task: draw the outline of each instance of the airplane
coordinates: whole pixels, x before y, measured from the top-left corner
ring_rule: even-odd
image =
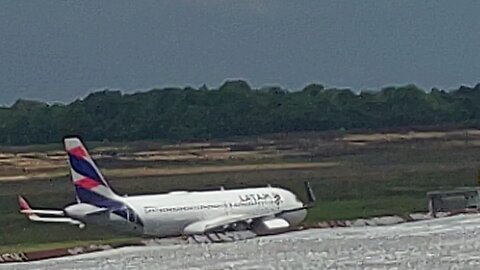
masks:
[[[213,232],[220,232],[246,230],[262,235],[281,233],[293,229],[305,219],[308,210],[316,200],[309,183],[305,181],[308,203],[301,202],[295,194],[288,190],[270,186],[258,188],[224,189],[209,191],[174,191],[164,194],[129,196],[120,196],[111,189],[109,183],[103,176],[79,137],[65,137],[64,142],[65,149],[68,155],[71,177],[74,186],[76,202],[60,210],[41,209],[32,209],[26,200],[22,196],[18,197],[21,212],[31,221],[53,223],[65,223],[75,225],[82,229],[87,225],[99,226],[125,234],[147,237],[164,237],[206,235]]]

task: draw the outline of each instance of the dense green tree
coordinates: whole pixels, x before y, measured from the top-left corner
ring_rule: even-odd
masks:
[[[10,107],[0,109],[0,144],[8,145],[57,142],[67,135],[79,135],[88,140],[105,140],[122,141],[148,139],[166,139],[170,140],[199,139],[280,132],[362,129],[394,128],[427,125],[475,125],[480,122],[480,83],[472,88],[463,86],[453,91],[440,90],[435,88],[427,92],[413,85],[386,88],[376,91],[353,92],[349,89],[329,89],[320,84],[310,84],[300,91],[291,92],[276,86],[253,89],[243,80],[226,81],[219,89],[209,89],[204,84],[199,90],[191,87],[156,89],[146,92],[130,94],[106,90],[93,93],[82,100],[77,100],[67,105],[59,104],[51,105],[35,101],[20,100]]]

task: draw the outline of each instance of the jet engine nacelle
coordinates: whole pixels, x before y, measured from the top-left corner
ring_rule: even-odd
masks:
[[[290,227],[290,225],[288,221],[282,218],[273,218],[271,219],[267,219],[257,220],[252,223],[252,228],[254,232],[258,235],[265,235],[276,234],[281,233],[287,231]]]

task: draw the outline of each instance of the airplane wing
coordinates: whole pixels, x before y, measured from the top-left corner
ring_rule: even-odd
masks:
[[[192,223],[188,225],[184,228],[184,234],[202,234],[212,229],[228,225],[237,222],[249,219],[249,217],[245,215],[231,215],[227,216],[223,216],[221,217],[208,220],[203,220]]]
[[[230,225],[237,222],[244,221],[250,221],[256,219],[264,219],[262,222],[264,226],[268,229],[274,230],[287,228],[291,225],[285,219],[278,217],[280,215],[284,213],[294,212],[311,208],[315,202],[315,198],[312,190],[310,186],[310,183],[306,182],[305,185],[307,192],[309,202],[305,204],[301,207],[290,209],[286,209],[267,215],[263,214],[259,215],[249,214],[244,214],[228,215],[208,220],[202,220],[192,223],[188,225],[184,228],[184,234],[202,234],[211,230],[214,229]]]
[[[265,218],[263,224],[269,229],[280,229],[287,228],[291,225],[284,219],[280,218],[269,215],[261,214],[263,215],[256,215],[238,214],[236,215],[232,215],[224,216],[208,220],[203,220],[192,223],[188,225],[184,228],[184,234],[190,235],[191,234],[203,234],[214,229],[219,228],[230,225],[237,222],[243,221],[247,221],[256,219]]]
[[[29,220],[37,222],[60,223],[67,223],[77,225],[81,228],[85,226],[81,221],[76,220],[69,217],[65,217],[64,211],[60,210],[38,210],[32,209],[26,200],[22,196],[18,196],[18,200],[20,208],[20,212],[25,215]],[[42,217],[38,215],[55,216],[53,217]]]

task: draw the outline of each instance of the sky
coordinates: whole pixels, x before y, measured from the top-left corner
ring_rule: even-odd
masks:
[[[211,88],[219,87],[226,79],[245,79],[252,87],[279,86],[297,91],[310,83],[321,83],[327,86],[349,87],[355,90],[376,89],[386,86],[413,83],[427,90],[433,87],[451,89],[480,82],[480,21],[478,17],[480,1],[450,0],[403,1],[399,0],[357,1],[330,0],[295,1],[287,0],[262,1],[258,0],[227,1],[220,0],[124,1],[32,1],[4,0],[0,3],[0,104],[8,105],[20,98],[67,102],[84,97],[91,91],[107,88],[133,92],[168,86],[200,86],[204,84]]]

